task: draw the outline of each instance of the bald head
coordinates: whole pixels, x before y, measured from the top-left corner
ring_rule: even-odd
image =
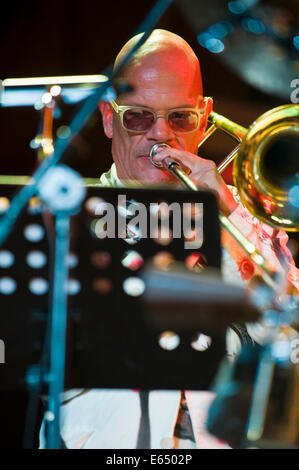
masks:
[[[160,70],[162,74],[164,69],[173,70],[176,76],[188,82],[197,95],[202,95],[202,81],[199,61],[194,52],[187,42],[179,36],[169,31],[160,29],[156,29],[143,44],[133,55],[129,62],[121,73],[122,78],[130,78],[141,68],[146,66]],[[118,67],[122,61],[129,52],[137,43],[144,33],[140,33],[129,40],[120,51],[116,58],[114,65],[114,70]]]
[[[118,176],[122,181],[156,182],[161,183],[168,182],[173,177],[166,171],[161,170],[153,165],[149,157],[151,149],[155,143],[165,143],[171,147],[196,154],[199,143],[203,136],[207,120],[207,113],[206,102],[202,95],[202,82],[199,62],[194,52],[185,40],[173,33],[163,30],[154,30],[152,34],[134,54],[121,73],[121,77],[132,86],[132,90],[121,93],[117,97],[117,107],[113,106],[106,102],[101,102],[100,106],[106,135],[112,139],[112,153]],[[119,52],[115,62],[116,69],[142,36],[137,35],[128,41]],[[195,129],[185,132],[183,127],[189,123]],[[193,109],[202,110],[201,118]],[[182,128],[178,126],[184,121]]]

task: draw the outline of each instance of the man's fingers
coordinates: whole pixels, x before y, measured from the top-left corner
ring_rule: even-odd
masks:
[[[159,151],[157,153],[153,158],[154,161],[158,163],[162,161],[167,157],[169,157],[178,162],[181,163],[186,166],[189,170],[193,169],[195,164],[196,164],[197,157],[195,155],[185,152],[179,151],[176,149],[171,148],[167,148]]]
[[[169,147],[157,151],[156,155],[153,157],[153,161],[160,162],[168,156],[179,162],[186,164],[191,169],[195,169],[195,166],[199,165],[203,165],[207,164],[208,160],[202,158],[189,152],[184,151]]]
[[[179,164],[181,169],[188,175],[189,175],[192,171],[190,167],[189,162],[186,164],[186,158],[182,157],[182,155],[180,152],[179,158],[175,152],[167,152],[167,148],[166,150],[161,151],[153,157],[153,160],[157,163],[163,162],[166,158],[175,161]]]

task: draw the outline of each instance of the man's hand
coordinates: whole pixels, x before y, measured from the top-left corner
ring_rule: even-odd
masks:
[[[170,157],[174,160],[180,162],[191,170],[189,176],[198,188],[207,188],[213,190],[216,194],[221,213],[228,217],[235,209],[238,205],[226,184],[218,172],[215,163],[212,161],[201,158],[189,152],[171,147],[166,148],[161,150],[155,155],[154,159],[156,162],[160,162],[167,157]]]

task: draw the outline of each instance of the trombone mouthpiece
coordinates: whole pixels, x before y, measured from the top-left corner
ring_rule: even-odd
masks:
[[[191,172],[190,168],[189,168],[181,162],[174,159],[168,156],[163,159],[163,161],[159,162],[154,161],[153,158],[158,152],[158,149],[169,148],[171,147],[167,144],[163,143],[159,144],[155,144],[152,148],[150,152],[150,159],[154,166],[170,171],[172,174],[173,172],[174,166],[187,174],[185,175],[189,175]]]
[[[158,149],[162,149],[170,146],[164,143],[160,143],[162,144],[155,144],[152,148],[150,152],[150,159],[153,164],[154,165],[159,168],[163,168],[164,166],[162,162],[157,162],[153,160],[153,157],[157,154],[158,150]]]

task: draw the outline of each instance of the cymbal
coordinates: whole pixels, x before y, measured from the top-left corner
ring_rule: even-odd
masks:
[[[181,3],[181,9],[197,36],[199,44],[213,54],[215,58],[229,67],[246,82],[255,88],[265,93],[289,100],[292,90],[289,85],[298,75],[298,43],[297,39],[299,7],[297,0],[257,2],[247,2],[224,2],[220,0],[211,0],[207,2],[195,2],[191,0],[185,0]]]

